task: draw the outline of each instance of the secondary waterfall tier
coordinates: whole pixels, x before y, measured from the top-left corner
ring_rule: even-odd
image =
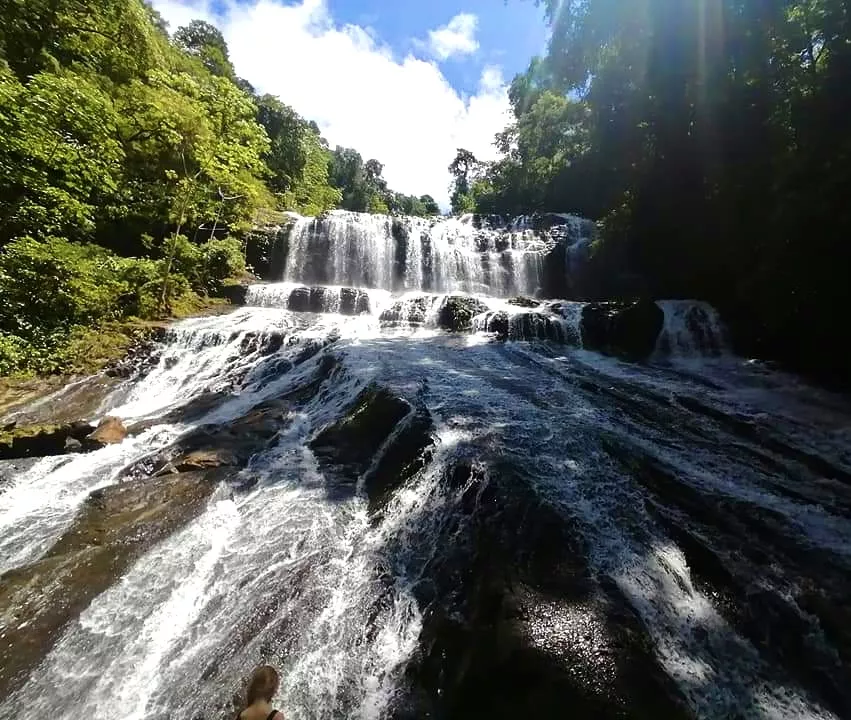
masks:
[[[297,218],[279,233],[271,260],[270,279],[296,283],[382,289],[397,292],[415,290],[442,293],[460,291],[503,297],[520,294],[553,297],[563,294],[571,273],[576,271],[593,234],[594,223],[569,215],[551,214],[510,219],[466,215],[460,218],[419,218],[361,214],[343,211],[334,211],[320,218]]]
[[[371,317],[383,327],[405,328],[428,327],[460,332],[485,333],[503,341],[548,341],[600,351],[634,360],[676,358],[718,357],[728,353],[727,332],[715,309],[703,302],[688,300],[669,300],[655,302],[614,302],[592,303],[557,300],[537,300],[522,296],[506,299],[460,293],[435,293],[409,292],[394,296],[389,291],[330,286],[307,286],[291,283],[276,283],[250,286],[246,294],[246,305],[302,313]]]

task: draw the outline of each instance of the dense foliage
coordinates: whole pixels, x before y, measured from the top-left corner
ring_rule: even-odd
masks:
[[[851,190],[851,128],[847,121],[851,95],[851,10],[844,0],[720,0],[712,3],[677,0],[543,0],[552,33],[547,55],[537,59],[510,86],[515,120],[497,140],[505,155],[494,164],[459,163],[457,206],[473,204],[481,211],[515,212],[542,209],[572,210],[602,220],[603,231],[586,295],[637,294],[707,298],[725,311],[744,351],[784,358],[796,367],[847,376],[850,350],[835,350],[838,314],[851,306],[851,288],[843,277],[851,265],[849,197]]]
[[[378,161],[363,162],[357,152],[347,151],[355,162],[349,171],[341,171],[339,151],[332,153],[316,126],[271,95],[258,95],[249,83],[237,77],[222,33],[210,24],[196,20],[169,35],[163,19],[142,0],[0,0],[0,239],[0,372],[62,369],[62,349],[80,329],[131,316],[149,317],[166,313],[188,293],[217,293],[227,278],[245,271],[238,236],[267,210],[289,210],[315,215],[341,205],[361,211],[426,213],[439,211],[431,198],[409,198],[389,191]]]
[[[330,179],[332,184],[342,191],[341,208],[357,212],[388,213],[406,215],[427,216],[440,214],[440,210],[435,200],[429,194],[419,197],[406,195],[390,190],[383,176],[383,165],[374,159],[364,162],[362,157],[355,149],[338,147],[333,152],[330,165]]]
[[[70,352],[86,328],[129,317],[149,317],[156,314],[162,286],[164,259],[156,260],[121,257],[98,245],[72,242],[64,238],[44,237],[38,240],[23,236],[6,245],[0,258],[0,374],[26,370],[63,370],[72,359]],[[171,298],[179,298],[191,290],[201,293],[216,292],[224,280],[245,270],[239,241],[232,239],[214,239],[196,246],[179,235],[173,273],[168,278]]]

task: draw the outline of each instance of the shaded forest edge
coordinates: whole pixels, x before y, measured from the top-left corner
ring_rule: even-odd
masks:
[[[582,293],[591,298],[638,296],[703,299],[715,305],[730,324],[739,353],[776,360],[824,381],[848,386],[851,346],[836,334],[851,303],[851,287],[845,278],[851,265],[851,127],[846,120],[851,109],[851,8],[840,0],[786,0],[768,3],[734,0],[706,3],[665,0],[564,2],[541,0],[552,34],[549,46],[510,86],[514,120],[496,140],[503,157],[494,163],[482,163],[462,149],[450,168],[456,179],[453,200],[454,210],[509,214],[556,208],[600,220],[601,231]]]

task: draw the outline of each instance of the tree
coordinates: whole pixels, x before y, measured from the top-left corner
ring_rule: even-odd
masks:
[[[422,215],[427,216],[440,214],[440,210],[439,206],[432,196],[428,195],[424,195],[419,198],[419,200],[422,210]]]
[[[453,184],[451,196],[451,204],[453,213],[460,213],[471,212],[475,210],[475,203],[470,192],[471,181],[480,168],[480,163],[470,151],[463,149],[458,149],[456,156],[448,168],[449,173],[455,178]]]
[[[231,79],[235,79],[235,72],[229,57],[229,50],[222,34],[216,27],[204,21],[198,20],[192,20],[189,25],[178,28],[174,35],[174,41],[177,46],[192,56],[197,57],[212,74]]]
[[[847,353],[822,357],[811,349],[831,342],[830,307],[851,303],[851,293],[838,270],[851,264],[851,246],[845,241],[851,226],[844,199],[851,188],[851,135],[846,122],[851,100],[845,89],[851,70],[851,15],[844,0],[785,0],[773,3],[730,0],[709,3],[651,0],[636,2],[543,0],[552,34],[547,53],[513,81],[509,94],[516,120],[497,140],[504,156],[469,180],[467,156],[456,157],[453,205],[457,211],[473,195],[478,208],[501,212],[567,208],[600,219],[603,233],[592,263],[598,282],[592,292],[627,292],[612,281],[615,264],[624,264],[643,278],[643,292],[657,296],[703,296],[725,309],[746,352],[781,356],[797,367],[829,366],[838,375],[851,359]]]
[[[117,189],[123,160],[122,148],[115,138],[118,118],[108,96],[95,84],[84,77],[70,72],[60,74],[38,73],[24,86],[0,64],[0,129],[4,138],[0,144],[0,243],[35,230],[48,234],[84,238],[94,230],[100,203]]]
[[[341,192],[329,183],[329,164],[331,155],[320,135],[307,125],[301,136],[301,147],[305,160],[299,176],[295,178],[289,190],[282,194],[282,204],[285,208],[294,210],[307,215],[317,215],[337,207],[343,198]]]

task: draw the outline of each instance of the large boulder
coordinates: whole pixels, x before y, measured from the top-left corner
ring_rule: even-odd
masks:
[[[248,291],[250,286],[249,283],[238,282],[224,284],[218,293],[233,305],[244,306],[247,302]]]
[[[531,311],[512,314],[502,311],[484,313],[476,322],[476,329],[485,332],[493,334],[498,340],[526,341],[547,340],[562,344],[578,344],[578,339],[566,327],[562,316],[548,313]]]
[[[473,297],[460,295],[446,297],[437,314],[437,323],[439,327],[454,332],[470,332],[473,328],[473,318],[488,311],[488,307],[481,301]]]
[[[365,291],[355,288],[344,287],[338,290],[331,288],[317,286],[315,287],[298,287],[293,289],[288,299],[287,307],[290,311],[315,313],[334,312],[349,316],[353,316],[370,312],[369,296]]]
[[[432,306],[434,300],[432,296],[423,295],[394,302],[390,307],[383,311],[380,317],[380,322],[384,325],[406,324],[415,325],[421,325],[425,323]]]
[[[291,293],[288,302],[288,310],[295,312],[311,312],[318,313],[322,312],[324,306],[325,288],[317,287],[313,288],[307,287],[300,287],[294,289]]]
[[[338,312],[343,315],[350,316],[360,315],[371,311],[369,297],[367,293],[362,290],[344,287],[340,289],[339,306]]]
[[[253,353],[258,353],[262,355],[271,355],[279,351],[283,345],[286,338],[285,334],[279,331],[272,330],[261,332],[254,331],[246,333],[240,345],[241,351],[246,354]]]
[[[338,421],[322,430],[309,444],[318,461],[345,482],[354,484],[370,466],[377,452],[399,422],[411,412],[411,406],[404,400],[381,388],[370,386],[360,393],[347,413]]]
[[[402,717],[460,717],[505,718],[526,715],[538,718],[564,717],[564,707],[570,707],[572,716],[586,718],[661,718],[680,720],[691,717],[680,691],[664,672],[654,654],[653,643],[640,618],[614,582],[597,574],[589,560],[589,548],[578,525],[539,496],[534,470],[510,457],[486,464],[460,446],[442,472],[433,471],[444,495],[426,547],[405,547],[406,558],[418,552],[429,581],[415,584],[412,591],[420,605],[427,608],[419,635],[419,652],[407,668],[410,690]]]
[[[90,448],[95,449],[108,445],[122,443],[127,436],[128,432],[123,422],[118,417],[106,417],[100,422],[95,430],[86,436],[84,444]]]
[[[173,533],[200,513],[219,482],[228,476],[221,471],[202,471],[121,483],[92,493],[70,527],[41,559],[28,566],[11,570],[0,576],[0,660],[0,697],[4,697],[23,683],[31,670],[36,667],[60,636],[69,621],[76,617],[93,599],[116,581],[135,560],[156,543]]]
[[[374,512],[381,507],[390,493],[411,478],[427,462],[428,452],[433,444],[433,428],[430,416],[424,409],[416,409],[407,401],[384,388],[370,386],[360,393],[343,418],[321,431],[309,444],[320,466],[340,493],[351,493],[361,482],[369,500],[370,510]]]
[[[653,353],[664,323],[664,313],[655,303],[643,300],[635,302],[606,302],[590,303],[584,307],[582,318],[582,335],[584,348],[598,351],[632,360],[644,360]]]
[[[125,470],[125,475],[133,478],[207,468],[228,467],[243,468],[255,454],[266,448],[289,422],[289,404],[283,401],[270,401],[257,406],[241,417],[222,425],[204,425],[181,438],[173,444],[135,463]]]
[[[569,341],[562,318],[554,315],[538,312],[524,312],[511,317],[510,339],[531,341],[536,340],[548,340],[559,343],[565,344]]]
[[[233,451],[223,448],[217,449],[211,448],[191,452],[180,458],[174,466],[174,470],[179,473],[226,467],[233,467],[240,464],[239,457]]]
[[[0,433],[0,459],[14,459],[32,457],[40,457],[60,455],[82,449],[81,442],[95,430],[94,426],[81,422],[76,422],[57,425],[17,425],[11,422]]]
[[[492,334],[499,340],[505,341],[509,339],[511,320],[511,316],[506,311],[494,311],[483,314],[477,319],[475,330]]]
[[[507,304],[519,307],[528,308],[536,308],[541,305],[541,301],[525,296],[518,296],[506,300]]]
[[[377,463],[371,466],[363,477],[363,486],[369,500],[369,507],[372,512],[379,510],[394,491],[403,485],[429,462],[434,444],[434,427],[429,413],[424,409],[417,409],[403,417],[387,443],[383,446],[383,451]]]

